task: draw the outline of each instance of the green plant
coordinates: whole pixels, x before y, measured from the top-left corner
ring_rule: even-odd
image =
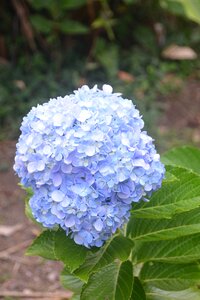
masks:
[[[200,24],[200,4],[199,0],[189,0],[191,1],[183,0],[160,0],[160,2],[161,6],[165,9],[167,9],[173,13],[176,14],[183,16],[191,20]]]
[[[59,33],[72,34],[87,34],[88,30],[87,26],[78,21],[73,20],[70,16],[70,12],[76,10],[85,5],[86,5],[87,1],[85,0],[79,0],[73,1],[69,0],[57,1],[51,1],[29,0],[29,3],[35,11],[30,18],[31,23],[36,30],[37,31],[47,36],[47,41],[51,42],[51,43],[55,42],[56,38]],[[46,12],[46,15],[43,13]]]
[[[199,149],[188,147],[174,149],[163,155],[162,159],[166,166],[167,171],[166,178],[161,189],[154,193],[148,201],[133,205],[131,217],[124,232],[119,232],[110,239],[100,250],[96,249],[89,250],[81,246],[76,245],[62,230],[46,230],[35,240],[28,250],[27,255],[39,255],[45,258],[63,261],[64,269],[61,275],[61,280],[65,288],[72,290],[78,299],[121,299],[125,300],[132,299],[166,299],[195,300],[199,299],[200,293],[198,286],[200,281],[199,252],[199,239],[200,181],[200,153]]]

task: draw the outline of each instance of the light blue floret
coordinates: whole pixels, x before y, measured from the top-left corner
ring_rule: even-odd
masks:
[[[34,194],[30,201],[30,206],[36,220],[49,229],[59,225],[73,238],[76,243],[88,247],[95,246],[100,247],[107,239],[127,222],[130,215],[131,203],[136,202],[149,195],[160,187],[165,171],[163,166],[152,142],[152,138],[142,131],[144,124],[138,111],[130,100],[123,99],[119,93],[112,93],[112,87],[104,85],[102,91],[95,86],[91,89],[87,86],[83,86],[72,94],[63,98],[52,99],[47,103],[33,108],[23,120],[21,127],[21,135],[18,142],[14,168],[25,187],[32,187]]]

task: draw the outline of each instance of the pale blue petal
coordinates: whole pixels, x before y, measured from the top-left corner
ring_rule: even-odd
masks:
[[[54,190],[51,195],[51,198],[56,202],[60,202],[64,199],[65,195],[62,191],[58,190]]]

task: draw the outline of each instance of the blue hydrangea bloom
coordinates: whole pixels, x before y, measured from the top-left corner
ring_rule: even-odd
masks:
[[[99,247],[129,219],[130,211],[132,202],[137,202],[147,196],[160,187],[164,174],[164,168],[152,142],[152,138],[142,129],[144,124],[139,112],[130,100],[122,98],[120,93],[113,93],[111,85],[104,85],[101,91],[96,85],[90,90],[88,86],[84,86],[68,96],[52,99],[47,103],[34,107],[23,120],[21,127],[21,135],[18,142],[14,168],[21,180],[22,185],[33,188],[34,194],[30,201],[30,206],[36,220],[48,228],[53,228],[58,225],[66,231],[73,238],[76,243],[88,247],[95,246]]]

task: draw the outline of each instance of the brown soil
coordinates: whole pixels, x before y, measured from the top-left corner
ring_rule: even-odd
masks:
[[[24,213],[24,193],[17,185],[18,180],[12,169],[15,150],[15,142],[0,142],[0,226],[7,226],[21,224],[21,227],[14,233],[6,237],[0,233],[0,298],[3,298],[2,293],[6,291],[13,295],[11,292],[21,292],[28,295],[25,299],[32,299],[31,293],[38,292],[61,292],[63,290],[59,282],[59,273],[62,268],[61,264],[57,262],[47,261],[37,257],[28,257],[24,255],[25,250],[27,246],[35,236],[39,233],[39,229],[28,220]],[[179,93],[175,93],[162,99],[162,103],[164,108],[164,112],[159,124],[159,130],[161,138],[163,144],[161,148],[165,149],[172,145],[176,145],[188,142],[195,143],[200,145],[200,82],[193,80],[188,80]],[[15,299],[15,297],[11,296],[3,299]],[[36,299],[45,299],[39,297]],[[61,297],[56,298],[61,300]]]
[[[164,150],[170,147],[179,145],[184,144],[194,144],[200,147],[200,82],[194,79],[190,79],[181,84],[179,91],[163,98],[162,101],[163,108],[164,111],[161,118],[159,122],[159,131],[161,136],[162,142],[161,148]]]

